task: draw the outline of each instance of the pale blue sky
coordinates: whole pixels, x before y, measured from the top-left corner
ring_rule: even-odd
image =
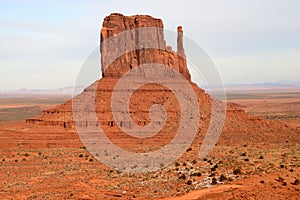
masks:
[[[0,77],[0,89],[38,88],[42,89],[51,88],[56,88],[74,85],[79,70],[84,61],[99,43],[99,32],[104,17],[114,12],[119,12],[126,15],[147,14],[162,19],[166,29],[175,30],[178,25],[182,25],[187,36],[199,44],[207,53],[215,64],[226,84],[240,83],[269,82],[280,80],[300,80],[300,0],[251,0],[246,1],[236,0],[186,0],[178,2],[167,0],[153,0],[143,1],[139,0],[79,1],[0,1]]]

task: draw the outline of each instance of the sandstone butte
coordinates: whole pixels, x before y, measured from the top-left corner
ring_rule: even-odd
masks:
[[[99,124],[109,138],[116,144],[123,148],[133,151],[143,151],[158,148],[168,143],[174,136],[178,128],[179,114],[179,103],[170,90],[160,85],[152,84],[148,84],[135,91],[130,100],[130,111],[133,121],[140,126],[144,126],[150,123],[149,108],[154,104],[162,104],[168,114],[165,127],[154,137],[143,139],[132,137],[123,132],[116,124],[112,115],[111,104],[111,98],[112,92],[119,78],[125,73],[131,69],[140,65],[150,63],[159,63],[176,70],[184,76],[191,84],[197,96],[201,112],[201,119],[199,123],[199,129],[193,144],[194,146],[199,147],[207,131],[211,116],[211,105],[214,100],[202,89],[192,82],[190,74],[188,69],[183,46],[183,31],[181,26],[178,27],[177,52],[167,46],[164,37],[162,20],[146,15],[125,16],[121,14],[113,13],[105,18],[103,24],[101,31],[101,43],[121,32],[133,30],[137,28],[153,27],[157,28],[147,33],[147,41],[142,40],[138,37],[134,38],[122,45],[135,45],[143,48],[144,42],[149,42],[157,45],[160,49],[154,49],[140,48],[122,55],[106,68],[103,68],[110,54],[116,52],[123,47],[117,46],[109,46],[109,48],[100,47],[102,70],[102,78],[98,80],[88,87],[79,95],[61,105],[55,107],[44,111],[35,118],[27,119],[26,123],[33,124],[37,126],[46,126],[50,128],[54,126],[58,126],[63,127],[67,130],[74,130],[73,112],[81,112],[87,109],[84,105],[80,106],[72,111],[72,101],[80,101],[87,98],[92,98],[94,94],[97,115]],[[295,131],[281,123],[275,123],[249,115],[237,105],[228,103],[227,108],[225,125],[219,142],[227,144],[242,143],[256,143],[256,145],[267,143],[275,143],[284,141],[288,139],[292,141],[300,140]],[[81,121],[79,126],[89,126],[96,125],[88,121]],[[121,125],[130,127],[131,125],[123,121]],[[136,144],[143,144],[144,149],[140,150],[140,145]]]

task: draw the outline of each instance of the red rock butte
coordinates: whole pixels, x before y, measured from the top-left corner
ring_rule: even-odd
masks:
[[[162,64],[176,70],[186,78],[192,86],[197,96],[199,105],[201,112],[201,124],[199,121],[199,128],[195,143],[200,144],[203,137],[206,133],[210,122],[212,101],[215,101],[192,81],[187,65],[183,40],[183,31],[181,25],[177,29],[178,34],[177,41],[177,52],[173,51],[170,46],[167,46],[164,38],[163,25],[162,20],[146,15],[125,16],[121,14],[113,13],[105,18],[103,24],[101,31],[101,44],[100,48],[101,56],[102,78],[98,80],[88,87],[79,95],[63,104],[44,111],[35,118],[25,120],[28,123],[45,126],[61,126],[67,129],[74,129],[73,112],[87,112],[94,109],[85,106],[84,104],[72,109],[72,101],[80,102],[88,98],[95,101],[96,113],[98,118],[97,121],[77,121],[76,124],[83,127],[94,126],[101,126],[109,138],[121,147],[135,149],[133,144],[143,144],[145,148],[157,148],[168,143],[172,139],[178,128],[180,119],[180,107],[177,99],[168,88],[155,84],[147,84],[135,91],[131,98],[129,107],[132,120],[139,126],[144,126],[150,123],[149,110],[152,104],[159,104],[163,106],[167,113],[166,125],[158,134],[151,138],[143,139],[135,138],[124,133],[117,124],[121,126],[130,127],[130,122],[124,121],[116,123],[112,115],[111,101],[112,93],[117,82],[125,73],[138,66],[149,63],[157,63]],[[289,135],[292,131],[281,124],[276,124],[263,119],[247,115],[243,109],[230,103],[227,108],[225,127],[223,128],[222,137],[225,140],[230,138],[230,142],[253,141],[259,142],[274,141],[278,141],[284,138],[297,136],[293,134]],[[116,45],[113,43],[102,44],[124,31],[132,35],[131,39]],[[110,63],[109,60],[112,54],[117,54],[124,47],[132,47],[133,50],[119,56]],[[146,40],[139,34],[131,34],[142,28],[150,30],[142,33],[146,35]],[[279,134],[274,137],[274,130],[281,130],[286,129],[284,132]],[[143,48],[151,43],[160,48]],[[239,137],[231,137],[233,132],[239,132]],[[268,133],[263,136],[256,134],[262,131]]]
[[[112,14],[105,18],[103,23],[103,27],[101,31],[101,43],[103,44],[101,47],[101,62],[103,77],[120,77],[126,72],[135,67],[148,63],[159,63],[170,67],[180,72],[190,81],[190,75],[187,66],[183,46],[183,35],[182,26],[178,27],[177,52],[172,51],[171,46],[167,46],[164,37],[163,21],[146,15],[124,16],[120,14]],[[118,59],[114,60],[113,66],[106,69],[103,68],[113,52],[121,53],[120,51],[125,48],[134,50],[130,52],[126,52],[126,55]],[[102,43],[106,40],[123,32],[126,38],[122,42]],[[153,48],[144,48],[147,46],[151,46]]]
[[[166,45],[164,37],[162,20],[145,15],[125,16],[120,14],[114,13],[104,19],[103,26],[101,30],[101,44],[106,40],[120,33],[128,31],[138,31],[131,40],[119,43],[114,43],[115,46],[101,45],[101,54],[102,79],[100,80],[101,84],[97,82],[85,89],[83,93],[75,98],[80,98],[81,95],[85,96],[87,92],[94,90],[97,85],[98,96],[100,97],[99,93],[108,98],[103,100],[109,103],[109,95],[102,94],[101,91],[108,90],[101,87],[109,87],[111,91],[117,79],[133,68],[148,63],[158,63],[172,68],[181,73],[186,79],[190,81],[191,77],[187,67],[183,46],[183,34],[182,27],[178,27],[177,52],[173,51],[171,47]],[[66,103],[53,109],[46,110],[37,118],[25,120],[29,123],[36,123],[44,125],[55,125],[62,126],[66,128],[74,128],[74,123],[72,118],[71,101]],[[113,63],[105,69],[103,67],[106,60],[108,60],[112,52],[118,52],[122,48],[121,45],[128,46],[133,46],[134,50],[113,60]],[[142,47],[146,44],[144,43],[150,43],[154,46],[160,47],[158,49],[148,49]],[[147,33],[146,40],[140,33]],[[148,28],[152,28],[141,31],[141,28]],[[107,107],[111,107],[108,104]]]
[[[168,47],[164,39],[162,20],[138,15],[129,17],[118,14],[112,14],[105,18],[101,32],[101,44],[116,39],[118,35],[123,33],[131,39],[116,45],[101,45],[103,75],[101,79],[96,81],[77,96],[61,105],[45,110],[38,117],[24,121],[0,126],[0,154],[0,199],[134,199],[138,200],[151,199],[177,200],[182,199],[299,199],[299,148],[300,140],[298,128],[285,124],[285,120],[267,120],[246,114],[241,105],[234,103],[227,105],[227,110],[225,124],[218,142],[208,156],[203,160],[198,157],[203,145],[203,139],[207,132],[212,116],[212,103],[220,103],[191,81],[186,65],[182,27],[178,27],[177,52]],[[106,162],[95,162],[103,155],[112,159],[122,157],[121,155],[114,157],[106,151],[95,154],[83,141],[78,128],[101,126],[108,138],[119,147],[134,152],[150,152],[169,142],[176,132],[180,119],[179,101],[169,89],[158,84],[146,84],[134,91],[130,99],[129,110],[133,122],[113,120],[111,106],[112,92],[116,90],[115,85],[124,73],[141,65],[154,62],[162,64],[180,72],[189,82],[197,96],[201,116],[197,134],[193,143],[177,161],[169,165],[164,165],[162,169],[151,173],[128,174],[104,165]],[[149,108],[154,104],[163,105],[168,116],[164,128],[152,138],[139,139],[122,132],[121,127],[130,127],[134,123],[142,127],[150,123]],[[74,116],[91,112],[96,109],[96,120],[77,119],[75,128]],[[110,63],[109,60],[128,47],[132,49]],[[143,38],[138,31],[141,28],[145,30]],[[272,104],[265,108],[263,112],[279,103]],[[151,45],[161,47],[154,49],[145,47]],[[124,165],[141,163],[127,161]],[[85,105],[86,101],[92,102],[92,106]],[[295,103],[286,106],[291,109]],[[298,122],[300,118],[295,118],[294,124]],[[23,109],[17,113],[23,114]],[[109,145],[103,145],[105,149]],[[37,103],[35,99],[31,102]],[[73,106],[75,101],[77,106]],[[142,39],[146,36],[147,40]]]

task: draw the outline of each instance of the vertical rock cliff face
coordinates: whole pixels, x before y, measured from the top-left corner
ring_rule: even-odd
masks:
[[[172,68],[178,71],[186,78],[190,81],[190,75],[187,67],[183,45],[183,34],[182,27],[178,27],[177,52],[173,51],[170,46],[166,46],[164,35],[163,23],[160,19],[156,19],[150,16],[142,15],[128,16],[124,16],[120,14],[112,14],[105,18],[103,23],[103,27],[101,31],[101,62],[103,77],[119,77],[134,67],[149,63],[158,63]]]

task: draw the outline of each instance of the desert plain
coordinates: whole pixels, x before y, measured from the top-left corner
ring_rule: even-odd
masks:
[[[246,111],[252,117],[264,119],[285,126],[292,130],[294,137],[284,133],[280,136],[265,132],[257,132],[257,136],[264,139],[242,137],[247,128],[242,129],[238,132],[222,134],[217,144],[207,158],[203,160],[197,158],[197,145],[193,146],[185,155],[173,164],[156,172],[140,174],[130,174],[114,170],[100,163],[89,153],[81,142],[76,131],[58,126],[43,126],[25,123],[25,119],[38,115],[41,111],[55,106],[66,101],[69,97],[18,97],[1,98],[0,155],[0,199],[7,199],[298,199],[300,192],[300,148],[299,143],[300,123],[300,90],[286,93],[274,91],[269,92],[253,91],[228,91],[228,102]],[[277,137],[269,141],[268,137]]]

